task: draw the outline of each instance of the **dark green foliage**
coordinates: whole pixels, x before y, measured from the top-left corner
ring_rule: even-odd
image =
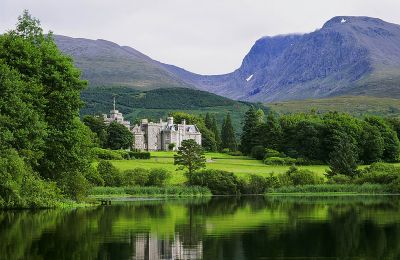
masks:
[[[285,173],[291,180],[292,184],[296,186],[299,185],[312,185],[321,184],[325,181],[322,177],[315,173],[311,171],[307,170],[302,170],[293,166]]]
[[[94,186],[104,186],[105,183],[104,180],[98,171],[97,168],[93,167],[90,167],[90,168],[87,172],[85,176],[86,179]]]
[[[133,159],[150,159],[151,157],[151,156],[150,152],[138,152],[130,151],[129,154],[130,158]]]
[[[113,195],[117,195],[124,196],[122,195],[138,196],[142,197],[144,196],[159,197],[170,196],[177,197],[184,196],[182,197],[191,196],[207,196],[211,195],[210,190],[205,187],[193,186],[177,186],[155,187],[151,186],[147,187],[139,186],[131,186],[127,187],[95,187],[90,190],[90,195],[103,196]]]
[[[399,140],[396,132],[392,129],[390,124],[385,121],[381,118],[377,117],[368,117],[370,118],[366,118],[366,122],[373,126],[377,127],[378,128],[380,133],[383,138],[384,143],[383,158],[385,161],[392,162],[397,161],[399,156],[400,148]]]
[[[221,139],[220,132],[218,128],[217,121],[215,116],[213,116],[212,119],[212,124],[210,130],[213,132],[215,139],[217,151],[221,150]],[[233,139],[234,137],[234,131],[233,133]]]
[[[362,134],[360,142],[361,149],[360,154],[360,160],[363,162],[368,164],[376,162],[383,159],[384,147],[385,143],[379,128],[366,122],[364,125]]]
[[[95,133],[97,138],[97,142],[100,147],[101,147],[105,146],[107,139],[107,126],[104,122],[103,118],[99,116],[91,116],[87,115],[83,117],[83,121],[85,125],[89,127],[91,131]]]
[[[389,184],[395,181],[400,178],[400,167],[399,167],[392,165],[381,163],[375,163],[371,165],[362,170],[359,175],[354,181],[354,182],[359,184],[364,183],[385,184]]]
[[[225,118],[222,125],[221,134],[221,148],[224,149],[228,149],[231,151],[236,151],[237,149],[237,142],[236,140],[234,128],[233,128],[230,114],[228,113]]]
[[[59,190],[54,183],[43,181],[37,174],[33,172],[24,160],[20,157],[15,149],[9,149],[0,151],[0,208],[17,208],[54,207],[62,197]]]
[[[265,147],[267,147],[273,149],[279,149],[281,145],[282,137],[282,130],[279,122],[272,111],[268,114],[267,119],[268,120],[264,123],[260,123],[257,127],[257,137],[259,141],[259,143]]]
[[[175,143],[171,143],[169,144],[168,145],[168,150],[170,151],[175,150],[173,149],[177,146],[176,145]]]
[[[258,160],[263,160],[265,156],[266,152],[264,146],[260,145],[257,145],[253,147],[251,151],[251,156],[254,158]]]
[[[333,150],[330,154],[329,166],[330,168],[328,172],[327,171],[328,176],[332,176],[338,174],[343,174],[348,176],[353,177],[358,173],[357,168],[358,168],[357,161],[357,147],[352,143],[350,139],[345,136],[338,136],[338,143],[334,146]]]
[[[245,154],[250,154],[251,152],[252,147],[253,147],[259,143],[258,128],[259,122],[257,114],[257,110],[253,107],[250,107],[250,108],[246,113],[245,115],[243,128],[241,138],[240,147],[240,151]]]
[[[211,191],[213,195],[227,195],[240,194],[240,183],[237,177],[233,173],[219,170],[203,170],[195,172],[188,176],[188,184],[191,185],[206,187]]]
[[[284,157],[279,151],[272,149],[266,148],[265,151],[265,158],[276,157]]]
[[[352,178],[346,175],[340,174],[335,174],[337,175],[330,176],[328,182],[331,184],[347,184],[352,182]]]
[[[252,174],[247,182],[244,183],[241,188],[241,193],[246,194],[262,194],[266,192],[273,184],[271,180],[267,177],[267,178],[257,175]]]
[[[123,149],[127,149],[131,147],[133,142],[133,136],[129,129],[123,125],[116,122],[112,122],[107,128],[107,136],[106,147],[114,150]]]
[[[163,186],[167,183],[166,182],[170,177],[170,173],[166,169],[160,168],[155,168],[150,170],[148,178],[147,186]]]
[[[149,182],[149,171],[145,169],[141,168],[136,168],[134,169],[130,169],[123,172],[123,185],[126,186],[136,186],[134,185],[141,186],[146,186]]]
[[[43,192],[43,201],[46,201],[45,197],[54,187],[53,183],[40,181],[37,172],[44,178],[57,182],[63,193],[74,199],[82,199],[84,187],[88,183],[84,177],[89,169],[92,158],[93,136],[89,129],[79,121],[79,110],[82,104],[80,97],[80,92],[86,85],[85,81],[80,80],[80,71],[75,68],[71,59],[60,52],[54,42],[51,34],[44,35],[38,20],[31,17],[26,10],[22,16],[18,20],[17,28],[1,35],[0,40],[0,150],[13,149],[25,160],[27,171],[26,179],[32,180],[32,186]],[[29,204],[16,199],[15,206]],[[39,206],[39,202],[30,204]],[[33,199],[41,196],[32,195]],[[49,190],[44,190],[47,184]],[[53,195],[54,199],[60,197]]]
[[[341,193],[350,193],[373,194],[382,194],[391,192],[385,185],[375,184],[369,184],[367,183],[362,185],[356,184],[330,184],[310,185],[288,186],[284,186],[273,189],[268,192],[274,193]]]
[[[179,169],[187,169],[189,176],[195,172],[195,171],[205,167],[205,163],[206,161],[202,147],[193,140],[189,139],[190,140],[184,140],[181,144],[182,146],[178,148],[178,152],[174,156],[174,165],[179,165]]]
[[[113,166],[111,162],[105,161],[101,160],[103,161],[100,161],[97,167],[97,170],[101,177],[103,178],[105,187],[106,186],[121,186],[123,181],[122,180],[122,176],[119,170],[114,166]]]

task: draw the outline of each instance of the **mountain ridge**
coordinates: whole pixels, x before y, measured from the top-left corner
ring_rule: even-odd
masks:
[[[347,95],[356,95],[400,98],[400,26],[377,18],[361,16],[336,16],[324,23],[321,28],[309,33],[265,36],[257,40],[243,59],[240,67],[232,72],[220,75],[199,75],[176,66],[159,62],[132,48],[115,44],[104,40],[87,40],[86,45],[93,47],[95,51],[89,50],[87,46],[79,46],[79,40],[70,40],[70,45],[76,47],[71,49],[66,41],[62,42],[56,36],[56,41],[62,51],[72,56],[77,66],[83,70],[83,77],[90,80],[90,86],[126,86],[141,90],[176,87],[195,88],[237,100],[269,102],[313,98],[322,98]]]

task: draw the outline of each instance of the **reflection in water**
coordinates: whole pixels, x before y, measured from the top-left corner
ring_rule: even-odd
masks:
[[[121,202],[111,206],[70,210],[6,211],[0,212],[0,259],[248,259],[317,258],[400,259],[400,197],[391,196],[313,197],[219,197],[210,199]]]

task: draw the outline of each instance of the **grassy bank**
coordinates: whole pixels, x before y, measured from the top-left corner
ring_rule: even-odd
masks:
[[[99,198],[122,197],[194,197],[211,196],[211,192],[207,188],[194,186],[190,187],[180,186],[152,187],[146,187],[135,186],[131,187],[95,187],[90,190],[89,195],[90,198]]]
[[[327,195],[336,194],[382,194],[388,194],[390,193],[387,188],[387,185],[375,184],[370,184],[366,183],[361,185],[357,184],[329,184],[311,185],[289,186],[282,187],[270,190],[267,194],[269,195],[276,194],[274,195],[283,194],[299,194],[303,195],[308,194]]]
[[[222,170],[232,172],[239,177],[246,178],[251,174],[254,174],[262,176],[268,176],[272,173],[277,174],[281,174],[285,172],[289,169],[289,166],[270,165],[266,165],[261,161],[245,156],[233,156],[221,153],[206,153],[207,162],[206,165],[207,169]],[[135,168],[142,168],[147,169],[162,168],[166,169],[172,173],[171,177],[168,181],[167,185],[178,185],[183,184],[186,180],[186,178],[183,171],[177,170],[173,158],[173,152],[168,152],[163,151],[159,152],[151,152],[151,159],[147,160],[111,160],[112,164],[120,170],[122,171]],[[313,165],[309,166],[300,166],[299,169],[307,169],[317,173],[323,176],[328,166],[324,165]]]

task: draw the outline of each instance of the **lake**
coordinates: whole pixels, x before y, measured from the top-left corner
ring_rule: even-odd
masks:
[[[288,259],[400,259],[400,196],[342,196],[312,197],[291,196],[279,197],[249,196],[247,197],[217,197],[201,199],[180,199],[113,202],[112,206],[100,206],[70,210],[0,211],[0,259]]]

